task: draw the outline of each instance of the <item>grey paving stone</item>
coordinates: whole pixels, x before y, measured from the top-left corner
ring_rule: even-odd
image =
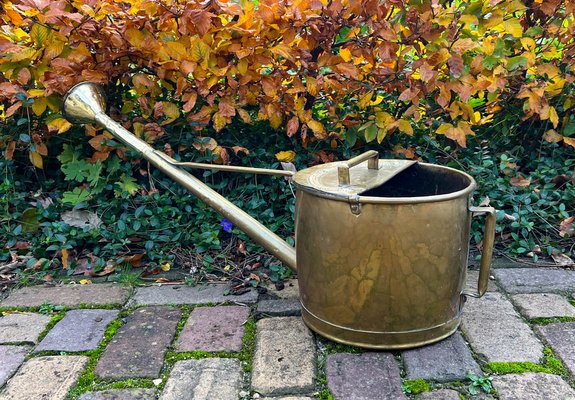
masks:
[[[244,332],[244,324],[247,320],[250,314],[249,308],[244,306],[220,306],[216,307],[199,307],[194,309],[191,313],[181,333],[176,346],[176,350],[180,352],[200,350],[209,352],[228,351],[240,351],[242,348],[242,339]]]
[[[184,304],[199,305],[215,303],[235,302],[246,303],[253,303],[257,301],[258,295],[257,291],[253,290],[238,296],[231,295],[225,296],[226,285],[219,285],[197,286],[193,287],[184,285],[163,285],[137,288],[135,293],[128,305],[129,307],[147,305],[179,305]]]
[[[240,361],[236,359],[208,358],[207,359],[178,361],[174,366],[171,372],[168,380],[160,397],[160,400],[238,400],[242,374]]]
[[[257,392],[264,395],[297,394],[305,394],[310,393],[314,390],[315,368],[315,343],[311,332],[299,317],[278,317],[263,319],[257,322],[256,349],[253,361],[251,387]]]
[[[301,304],[299,299],[280,299],[278,300],[259,300],[257,307],[257,311],[258,317],[271,316],[301,316]]]
[[[74,352],[92,350],[96,348],[102,339],[106,328],[109,323],[116,318],[119,313],[117,310],[93,309],[80,309],[68,311],[62,320],[57,323],[44,338],[36,348],[34,352],[38,352],[46,350]]]
[[[529,362],[538,363],[543,355],[543,346],[528,326],[515,311],[511,303],[499,293],[487,293],[481,298],[468,298],[463,310],[462,328],[473,350],[482,355],[490,362]]]
[[[519,294],[511,296],[512,302],[516,305],[520,312],[524,317],[529,319],[536,318],[541,318],[564,317],[564,316],[575,317],[575,308],[563,295],[548,293],[536,293],[532,294]]]
[[[418,400],[461,400],[459,392],[451,389],[440,389],[442,390],[437,390],[423,393],[415,397]]]
[[[30,347],[24,346],[2,345],[4,346],[0,346],[0,386],[1,388],[23,362],[27,354],[30,350]]]
[[[479,270],[474,270],[468,269],[467,272],[466,288],[473,290],[477,290],[479,275]],[[487,292],[495,292],[499,290],[494,280],[490,278],[488,284]],[[492,272],[489,276],[493,276]]]
[[[544,326],[539,326],[535,328],[544,338],[551,347],[554,352],[561,360],[569,372],[573,375],[575,375],[575,322],[568,322],[566,323],[555,323]]]
[[[470,350],[458,331],[451,336],[437,343],[422,347],[402,352],[402,357],[405,364],[408,379],[424,379],[445,382],[453,380],[464,379],[469,372],[477,376],[482,375],[480,367],[473,358]]]
[[[563,400],[571,400],[575,399],[575,391],[564,381],[559,376],[550,374],[538,373],[523,373],[521,374],[513,374],[494,376],[492,382],[494,387],[497,391],[500,400],[548,400],[552,399]]]
[[[326,366],[326,374],[328,387],[336,400],[346,400],[350,399],[359,400],[394,400],[407,399],[402,390],[400,372],[399,368],[392,354],[388,353],[377,353],[373,352],[359,355],[346,353],[333,354],[328,356]]]
[[[268,293],[281,299],[299,299],[299,284],[297,279],[288,279],[284,284],[283,288],[280,290],[276,289],[274,285],[268,288]]]
[[[496,269],[492,271],[499,283],[505,291],[512,294],[523,293],[556,293],[569,292],[575,290],[575,271],[571,270],[547,268],[505,268],[503,269]]]
[[[45,315],[34,313],[19,312],[17,313],[10,313],[0,318],[0,344],[7,343],[27,342],[36,343],[41,332],[42,333],[51,319],[51,317]]]
[[[77,381],[89,359],[87,356],[49,356],[33,358],[24,363],[17,373],[10,379],[2,392],[0,392],[0,400],[26,400],[37,399],[62,400],[66,398],[68,391]]]
[[[101,357],[94,372],[101,378],[106,379],[147,378],[157,378],[162,367],[165,354],[175,334],[175,330],[182,313],[176,308],[157,306],[137,309],[126,318],[126,323],[118,331],[108,345]]]
[[[37,286],[21,288],[14,291],[4,300],[0,304],[3,307],[36,307],[44,304],[61,305],[73,307],[82,304],[98,306],[99,305],[124,304],[130,295],[131,289],[114,284],[99,284],[85,285],[73,284],[75,285],[53,286]]]
[[[148,400],[157,398],[155,397],[156,389],[133,388],[128,389],[114,389],[94,392],[90,392],[82,394],[77,400]]]

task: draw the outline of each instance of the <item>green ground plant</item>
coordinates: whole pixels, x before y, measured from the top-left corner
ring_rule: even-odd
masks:
[[[413,395],[421,393],[430,391],[431,387],[428,382],[423,379],[416,379],[414,380],[407,380],[403,382],[402,387],[403,392],[407,394],[413,394]]]
[[[504,374],[515,373],[534,372],[538,372],[562,375],[566,375],[567,372],[561,361],[556,357],[550,348],[546,347],[544,350],[544,356],[542,362],[538,364],[527,362],[495,362],[487,363],[484,368],[485,371],[490,374]]]

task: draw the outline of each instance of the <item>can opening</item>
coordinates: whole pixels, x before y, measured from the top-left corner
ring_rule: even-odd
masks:
[[[436,166],[428,165],[423,165],[418,163],[401,172],[382,185],[361,193],[362,196],[385,197],[418,197],[440,195],[447,194],[463,190],[469,186],[471,182],[465,175],[461,174],[456,171]]]

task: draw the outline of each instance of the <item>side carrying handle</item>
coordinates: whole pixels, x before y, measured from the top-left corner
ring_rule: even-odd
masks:
[[[485,228],[483,240],[483,245],[480,262],[479,280],[478,281],[477,291],[473,291],[469,289],[464,290],[463,294],[469,296],[478,298],[483,296],[487,290],[491,265],[495,234],[496,216],[494,207],[470,207],[470,212],[472,213],[472,217],[480,215],[486,215]]]
[[[370,150],[349,160],[345,161],[342,165],[338,167],[338,185],[343,186],[350,185],[350,178],[349,169],[354,166],[368,160],[368,168],[378,170],[378,161],[379,155],[377,151],[373,150]]]

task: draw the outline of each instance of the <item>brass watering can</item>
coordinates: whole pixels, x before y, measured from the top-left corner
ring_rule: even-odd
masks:
[[[319,165],[296,172],[176,161],[135,136],[105,114],[105,99],[99,86],[85,81],[73,87],[64,98],[63,110],[67,119],[75,123],[98,123],[119,140],[135,150],[149,162],[217,211],[290,268],[298,273],[303,320],[314,331],[335,341],[372,349],[395,349],[415,347],[438,341],[452,334],[459,326],[465,296],[481,297],[487,289],[495,231],[495,210],[490,207],[471,207],[471,194],[477,185],[471,176],[455,169],[429,164],[403,160],[379,160],[377,151],[369,151],[350,160]],[[296,250],[252,217],[180,167],[186,167],[271,175],[292,176],[296,189]],[[485,215],[486,219],[477,291],[465,288],[471,218],[476,215]]]

